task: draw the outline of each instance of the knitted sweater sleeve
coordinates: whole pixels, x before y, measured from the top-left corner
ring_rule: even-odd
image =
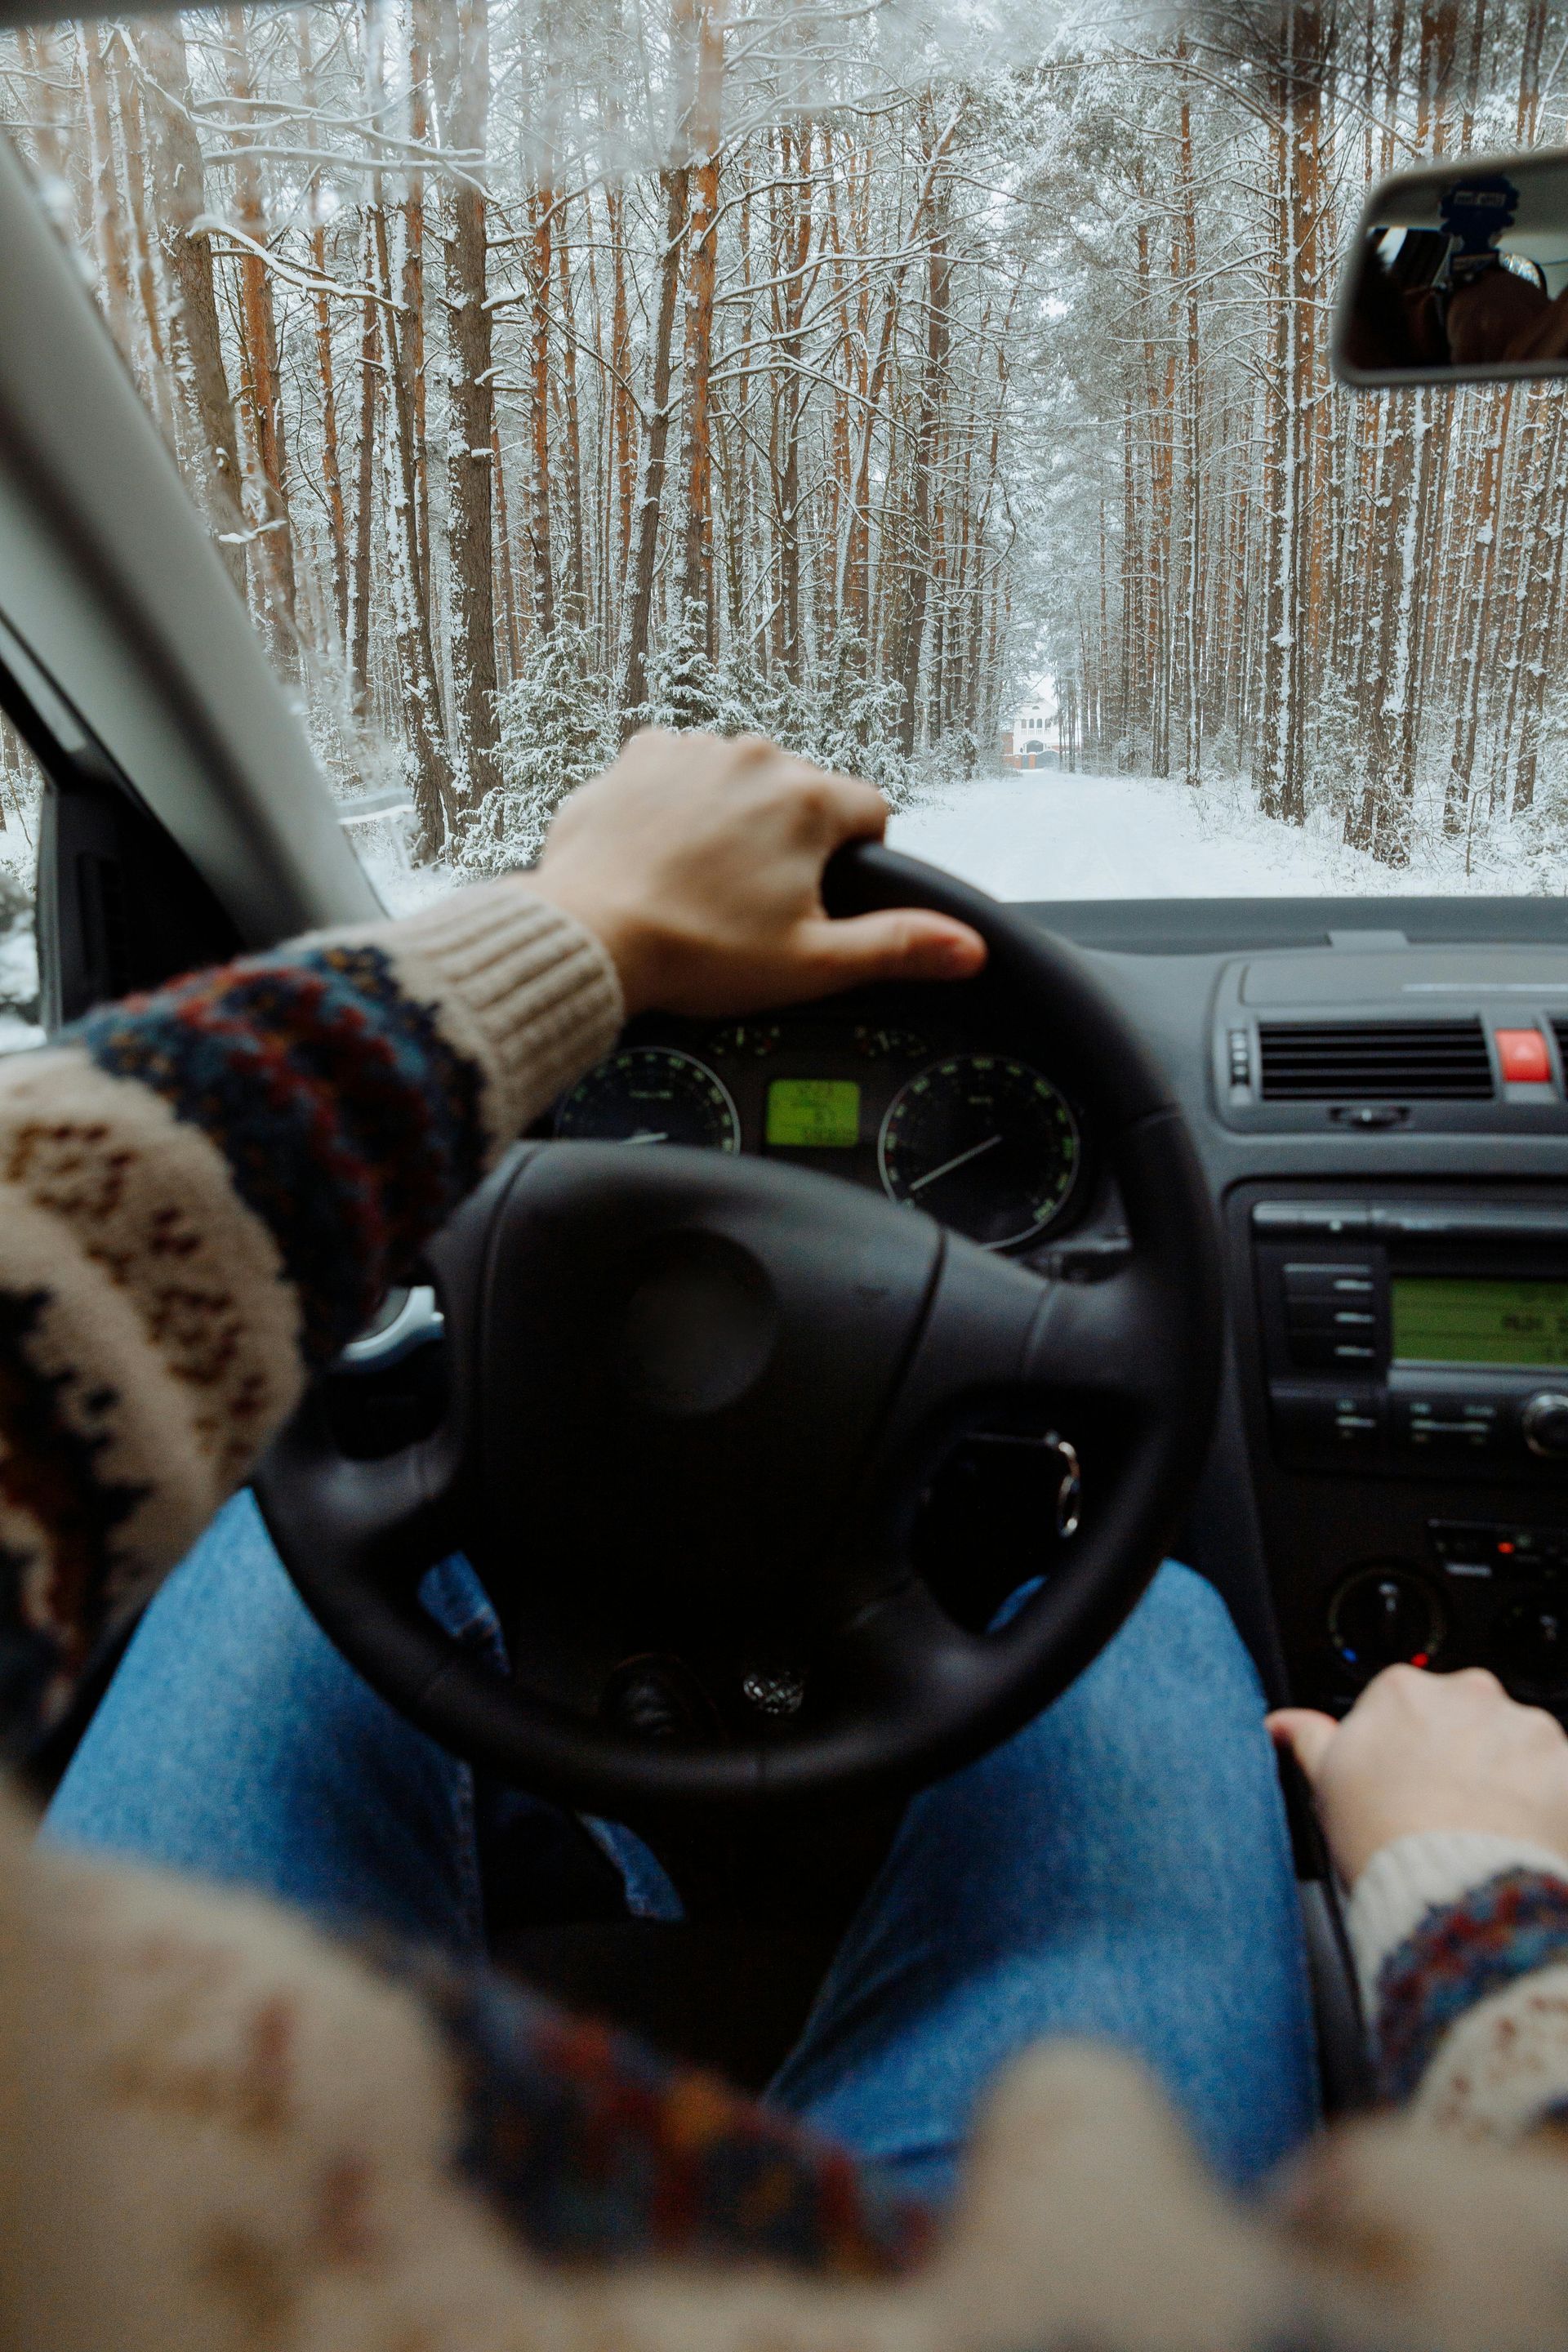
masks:
[[[505,1144],[614,1039],[624,1012],[613,964],[593,936],[513,881],[467,890],[405,920],[308,939],[92,1014],[47,1047],[0,1062],[0,1727],[17,1748],[67,1688],[113,1612],[176,1561],[291,1409],[310,1375],[351,1337]]]
[[[1568,2122],[1568,1860],[1545,1848],[1479,1832],[1424,1832],[1395,1840],[1374,1855],[1357,1882],[1347,1918],[1373,2041],[1376,2084],[1382,2099],[1476,2138],[1514,2140],[1544,2124]]]

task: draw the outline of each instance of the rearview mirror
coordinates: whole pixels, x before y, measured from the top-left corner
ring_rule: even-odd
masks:
[[[1568,151],[1539,150],[1498,157],[1460,156],[1391,176],[1374,186],[1362,217],[1341,289],[1334,331],[1333,362],[1341,380],[1361,386],[1504,380],[1568,375]]]

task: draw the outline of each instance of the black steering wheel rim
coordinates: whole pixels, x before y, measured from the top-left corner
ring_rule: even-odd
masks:
[[[988,940],[990,981],[1050,1043],[1050,1060],[1086,1105],[1120,1188],[1132,1245],[1128,1267],[1092,1285],[1029,1274],[838,1180],[721,1155],[572,1143],[519,1148],[465,1208],[431,1252],[453,1347],[453,1405],[436,1436],[383,1462],[350,1462],[335,1450],[319,1392],[311,1394],[273,1447],[256,1482],[265,1517],[300,1594],[340,1650],[399,1711],[470,1762],[565,1803],[629,1818],[820,1800],[853,1790],[915,1787],[986,1750],[1064,1689],[1113,1634],[1167,1549],[1204,1460],[1218,1378],[1221,1291],[1212,1205],[1184,1122],[1161,1070],[1074,948],[949,876],[880,848],[857,847],[832,862],[824,892],[833,914],[920,903],[969,922]],[[658,1398],[653,1436],[672,1449],[726,1441],[726,1415],[747,1410],[781,1516],[791,1507],[772,1417],[802,1413],[844,1349],[886,1388],[858,1445],[846,1528],[871,1567],[847,1570],[848,1597],[824,1646],[820,1700],[801,1723],[736,1745],[652,1746],[489,1673],[435,1624],[416,1598],[422,1570],[494,1520],[508,1443],[489,1391],[521,1393],[558,1341],[591,1384],[606,1349],[561,1333],[601,1307],[570,1265],[608,1235],[611,1266],[677,1255],[683,1284],[701,1244],[729,1300],[762,1268],[773,1355],[742,1404],[721,1396],[708,1418]],[[897,1557],[907,1503],[961,1402],[1003,1388],[1058,1397],[1086,1387],[1126,1413],[1129,1433],[1116,1482],[1076,1541],[1071,1559],[997,1632],[961,1636]],[[869,1266],[884,1293],[826,1353],[805,1354],[814,1311],[840,1315],[850,1270]],[[792,1464],[797,1484],[838,1439],[834,1422]],[[572,1577],[570,1561],[540,1557],[529,1575]],[[608,1334],[626,1302],[615,1275],[603,1318]],[[750,1348],[746,1308],[722,1344]],[[528,1392],[546,1417],[560,1402],[536,1384]],[[516,1504],[526,1524],[531,1490],[522,1479]]]

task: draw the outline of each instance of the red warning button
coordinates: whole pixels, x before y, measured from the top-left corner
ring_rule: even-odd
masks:
[[[1521,1083],[1548,1083],[1552,1076],[1546,1039],[1538,1028],[1500,1028],[1494,1032],[1504,1081]]]

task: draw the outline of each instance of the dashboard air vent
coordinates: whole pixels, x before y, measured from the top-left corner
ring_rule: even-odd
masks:
[[[1474,1019],[1406,1021],[1262,1022],[1258,1026],[1263,1100],[1295,1102],[1483,1100],[1494,1096],[1492,1071],[1481,1022]]]

